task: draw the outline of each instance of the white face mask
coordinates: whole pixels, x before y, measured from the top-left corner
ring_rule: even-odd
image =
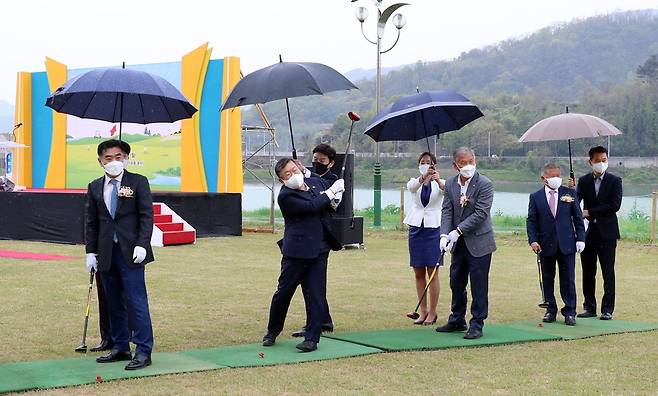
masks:
[[[598,163],[593,163],[592,166],[593,169],[596,173],[601,174],[605,172],[607,170],[608,166],[608,162],[596,162]]]
[[[552,178],[547,178],[546,180],[548,187],[554,190],[558,189],[562,184],[562,178],[560,177],[550,177]]]
[[[474,165],[469,164],[459,169],[459,171],[460,175],[467,179],[470,179],[475,174],[476,170],[476,166]]]
[[[294,174],[288,179],[284,181],[284,185],[289,188],[294,189],[299,189],[303,186],[304,182],[304,175],[301,173],[298,173]]]
[[[426,175],[430,168],[430,164],[420,164],[418,168],[421,175]]]
[[[115,177],[121,174],[125,167],[125,165],[124,161],[117,161],[115,160],[108,163],[103,166],[104,169],[107,174],[113,177]]]

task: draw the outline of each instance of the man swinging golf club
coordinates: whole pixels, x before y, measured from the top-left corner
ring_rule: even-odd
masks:
[[[103,167],[105,175],[88,184],[86,211],[86,239],[87,269],[98,271],[103,283],[109,311],[111,336],[113,346],[111,352],[96,359],[97,363],[108,363],[118,361],[130,361],[124,369],[129,370],[141,369],[151,364],[151,353],[153,345],[153,335],[144,276],[145,264],[154,260],[150,242],[153,226],[152,198],[148,181],[144,176],[128,172],[124,168],[130,149],[128,144],[119,140],[107,140],[98,145],[98,162]],[[129,319],[133,331],[132,340],[136,345],[135,355],[131,356],[130,343]]]
[[[283,239],[278,242],[282,252],[281,269],[277,287],[271,302],[267,332],[263,339],[263,346],[272,346],[282,330],[290,303],[297,287],[303,282],[308,290],[305,296],[308,315],[304,341],[295,347],[301,351],[308,352],[316,350],[321,334],[321,324],[326,315],[326,267],[330,250],[340,250],[342,247],[332,233],[329,215],[332,206],[341,201],[345,182],[341,179],[334,182],[330,187],[319,177],[304,178],[303,167],[292,158],[283,158],[276,163],[275,170],[276,174],[283,185],[278,196],[278,204],[284,219],[285,227]]]

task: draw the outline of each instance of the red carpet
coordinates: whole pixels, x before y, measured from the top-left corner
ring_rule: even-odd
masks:
[[[35,260],[64,260],[77,259],[80,257],[49,254],[44,254],[25,252],[6,250],[0,250],[0,258],[24,259]]]

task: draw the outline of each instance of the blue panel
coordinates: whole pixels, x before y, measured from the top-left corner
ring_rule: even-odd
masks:
[[[53,118],[51,109],[45,105],[46,100],[50,93],[49,85],[46,72],[37,72],[32,74],[32,88],[31,92],[32,96],[32,183],[34,188],[43,188],[45,184],[49,161],[52,140]]]
[[[220,113],[223,75],[223,60],[210,60],[208,66],[203,87],[200,110],[200,139],[203,162],[208,190],[210,192],[217,192],[218,178],[219,144],[220,140],[219,134],[221,122],[221,111]]]

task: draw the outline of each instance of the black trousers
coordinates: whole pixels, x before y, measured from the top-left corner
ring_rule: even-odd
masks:
[[[99,272],[95,272],[95,277],[97,288],[98,303],[99,325],[100,335],[102,341],[112,342],[110,324],[109,310],[106,298],[105,287]]]
[[[548,305],[547,312],[557,314],[557,305],[554,293],[554,286],[556,271],[556,261],[559,274],[559,278],[560,294],[565,306],[561,309],[561,313],[565,316],[575,316],[576,312],[575,266],[575,254],[564,255],[558,251],[555,256],[545,256],[540,258],[542,268],[544,292],[544,296]]]
[[[329,326],[333,327],[333,321],[330,313],[325,291],[324,299],[323,297],[322,303],[326,312],[326,316],[322,319],[321,324],[323,326]],[[308,319],[310,316],[310,305],[308,302],[310,298],[309,293],[309,288],[303,280],[301,284],[302,291],[304,298],[307,317],[307,321],[306,326],[308,326]],[[327,280],[327,276],[328,266],[325,266],[325,270],[322,274],[322,278],[323,279],[319,280],[325,284],[325,289],[326,291]]]
[[[597,257],[600,264],[603,281],[603,295],[601,309],[601,313],[613,313],[615,304],[615,260],[617,240],[606,240],[602,239],[597,225],[590,223],[590,227],[587,234],[585,250],[581,254],[582,272],[582,285],[584,298],[584,302],[583,306],[585,310],[595,313],[597,312],[597,303],[595,293],[596,289]]]
[[[457,326],[466,325],[465,317],[467,305],[467,294],[466,287],[470,277],[471,289],[471,293],[473,300],[471,304],[471,318],[469,327],[481,330],[488,315],[488,279],[492,255],[491,253],[481,257],[475,257],[471,255],[467,248],[463,238],[460,238],[455,247],[452,257],[450,269],[450,285],[452,294],[451,309],[451,313],[448,322]]]
[[[281,268],[277,289],[273,295],[269,313],[268,332],[276,336],[282,332],[290,303],[298,286],[303,282],[307,287],[308,297],[306,301],[308,312],[305,340],[319,342],[321,333],[321,322],[327,316],[324,302],[326,298],[326,270],[329,251],[311,259],[305,259],[282,257]]]

